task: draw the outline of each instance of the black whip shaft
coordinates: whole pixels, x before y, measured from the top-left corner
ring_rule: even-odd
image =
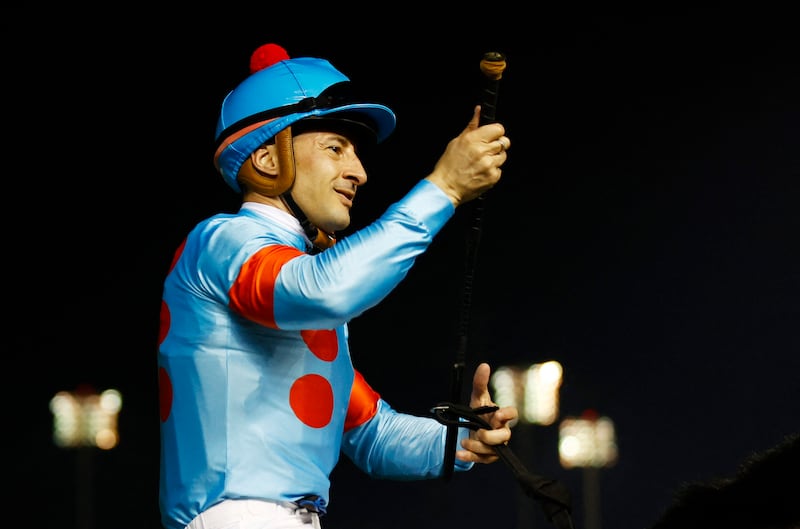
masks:
[[[463,374],[466,362],[468,337],[470,325],[473,288],[482,223],[484,202],[482,194],[472,204],[472,221],[467,235],[466,252],[466,264],[459,317],[456,357],[451,372],[450,390],[452,403],[463,402],[465,398],[464,391]],[[484,75],[481,96],[481,110],[479,124],[483,125],[495,122],[500,80],[506,65],[504,54],[496,52],[488,52],[482,57],[480,68]],[[452,477],[457,434],[457,428],[450,426],[447,431],[443,477],[448,480]]]
[[[451,397],[454,402],[463,402],[463,371],[466,363],[467,345],[470,325],[473,288],[480,239],[484,205],[484,195],[480,195],[472,204],[472,221],[468,232],[466,250],[466,263],[459,321],[456,360],[453,366],[453,375],[451,383]],[[480,68],[483,74],[483,83],[481,95],[481,104],[480,125],[495,123],[500,81],[506,66],[505,56],[498,52],[489,52],[484,54],[480,63]]]

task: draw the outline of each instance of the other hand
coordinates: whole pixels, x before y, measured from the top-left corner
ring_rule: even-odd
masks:
[[[481,416],[484,420],[492,426],[492,430],[482,429],[470,432],[470,437],[461,441],[462,448],[456,452],[456,457],[460,460],[477,463],[493,463],[499,459],[493,446],[507,443],[511,436],[510,424],[514,424],[518,418],[518,411],[516,407],[507,406]],[[481,363],[476,369],[473,379],[473,387],[469,406],[474,409],[483,406],[496,406],[492,400],[488,388],[491,371],[490,366],[486,363]]]

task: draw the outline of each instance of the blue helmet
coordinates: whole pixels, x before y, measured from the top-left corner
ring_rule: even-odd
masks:
[[[394,113],[387,107],[379,104],[353,101],[348,92],[350,80],[324,59],[312,58],[288,58],[283,49],[272,43],[261,47],[271,46],[279,50],[278,61],[259,69],[255,62],[256,53],[251,59],[251,75],[230,92],[223,101],[216,128],[216,148],[214,162],[227,184],[237,192],[241,191],[237,178],[241,166],[252,153],[282,130],[300,120],[325,116],[329,119],[340,118],[358,122],[371,130],[377,143],[382,141],[394,131],[396,120]]]

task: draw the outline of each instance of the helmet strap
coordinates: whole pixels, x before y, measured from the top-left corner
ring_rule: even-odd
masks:
[[[291,189],[281,195],[280,198],[292,213],[299,221],[304,232],[312,244],[311,255],[316,254],[331,247],[336,243],[336,239],[335,235],[326,232],[313,225],[302,210],[296,203],[291,195]]]
[[[291,188],[295,178],[295,163],[293,147],[293,138],[291,126],[287,126],[275,135],[275,143],[277,150],[277,154],[279,165],[279,173],[277,177],[276,190],[275,196],[281,195]]]
[[[305,234],[312,243],[311,254],[318,253],[334,245],[336,241],[335,235],[327,233],[313,225],[291,196],[291,191],[296,175],[296,170],[291,127],[287,127],[277,133],[275,137],[275,146],[277,151],[278,167],[278,175],[267,174],[257,168],[252,155],[244,161],[240,169],[237,180],[246,188],[265,196],[280,198],[291,214],[298,219]]]
[[[329,234],[313,225],[291,196],[291,188],[296,176],[295,167],[295,160],[293,146],[293,137],[290,125],[278,132],[275,137],[275,142],[279,164],[279,180],[288,184],[280,195],[281,200],[299,221],[306,235],[312,243],[311,253],[316,254],[332,246],[336,241],[335,235]]]

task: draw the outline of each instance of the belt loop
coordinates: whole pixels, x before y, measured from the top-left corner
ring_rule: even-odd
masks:
[[[299,499],[295,503],[299,508],[306,509],[308,512],[315,513],[321,516],[326,514],[326,501],[318,495],[310,495]]]

